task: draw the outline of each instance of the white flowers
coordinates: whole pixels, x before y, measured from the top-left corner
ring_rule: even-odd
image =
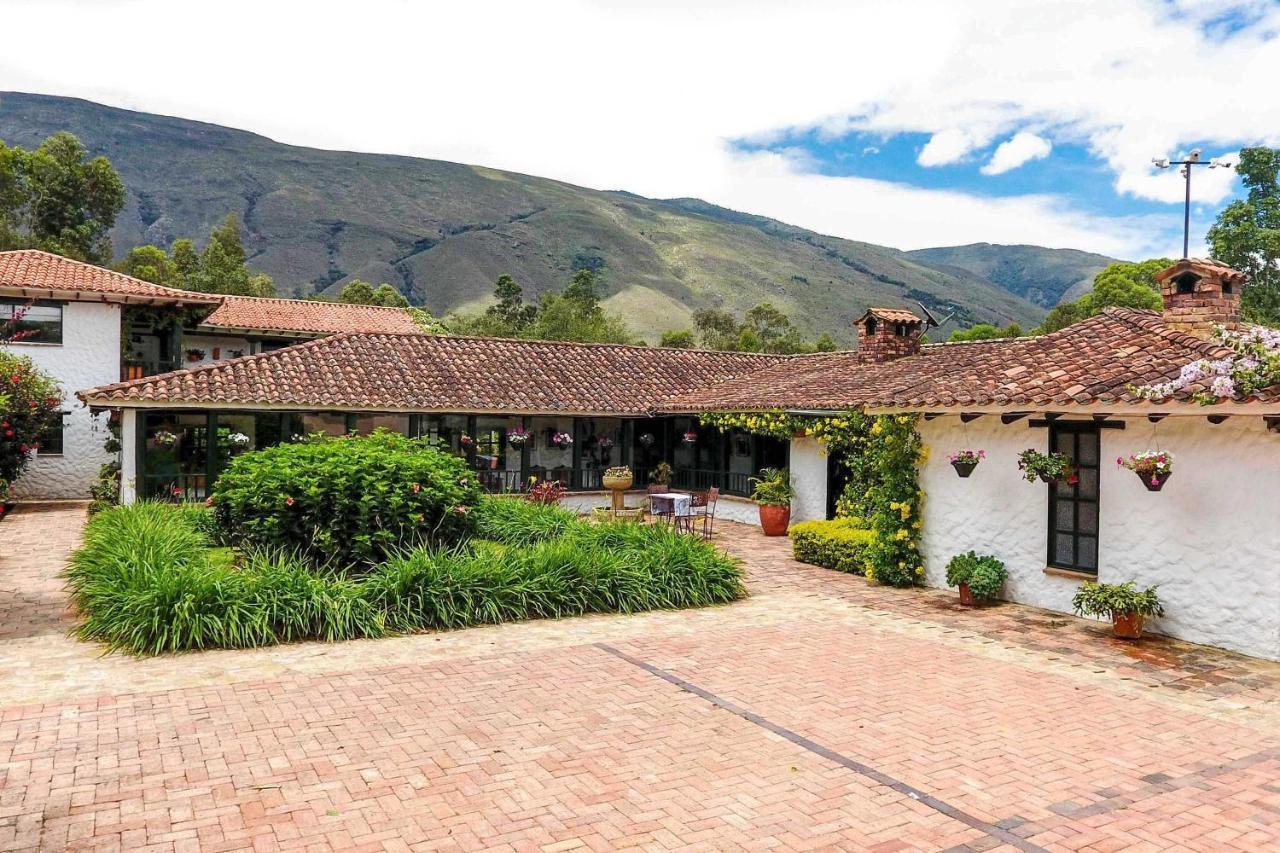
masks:
[[[1243,332],[1215,328],[1215,339],[1233,352],[1231,356],[1219,359],[1201,359],[1181,367],[1178,377],[1170,381],[1143,386],[1129,386],[1130,392],[1141,399],[1163,400],[1189,390],[1194,400],[1208,405],[1221,400],[1247,396],[1260,389],[1280,383],[1280,330],[1254,326]]]

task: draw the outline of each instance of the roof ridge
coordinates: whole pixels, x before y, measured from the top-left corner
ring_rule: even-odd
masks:
[[[543,339],[477,335],[444,334],[421,331],[415,332],[405,331],[352,331],[344,334],[357,335],[378,335],[437,338],[454,341],[492,341],[533,345],[548,345],[569,347],[616,348],[646,352],[669,352],[711,354],[746,357],[777,361],[805,356],[819,355],[823,353],[808,353],[782,354],[694,348],[667,347],[606,342],[583,342]]]
[[[361,303],[346,303],[334,301],[276,296],[272,297],[265,296],[234,294],[216,294],[227,299],[250,300],[264,302],[278,302],[347,308],[362,308],[401,312],[411,311],[414,306],[403,307],[395,306],[370,305]]]

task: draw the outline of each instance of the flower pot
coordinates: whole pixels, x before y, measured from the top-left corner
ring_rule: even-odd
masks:
[[[786,536],[791,510],[789,505],[760,504],[758,508],[761,526],[765,536]]]
[[[634,480],[633,475],[622,477],[610,476],[606,475],[602,477],[602,483],[605,489],[616,491],[625,491],[632,487]]]
[[[1148,491],[1156,492],[1160,491],[1165,483],[1171,477],[1172,471],[1159,474],[1155,474],[1151,476],[1147,476],[1140,473],[1138,475],[1140,479]]]
[[[1113,618],[1113,633],[1117,638],[1130,639],[1137,639],[1141,637],[1145,619],[1143,615],[1135,613],[1114,613]]]
[[[978,602],[967,583],[962,583],[958,585],[960,603],[963,607],[976,607]]]
[[[951,464],[961,478],[968,478],[977,466],[978,462],[969,462],[953,461]]]

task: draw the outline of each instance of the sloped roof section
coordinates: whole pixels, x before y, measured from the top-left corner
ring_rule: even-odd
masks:
[[[412,333],[420,331],[407,310],[397,308],[303,300],[238,296],[226,296],[219,307],[202,322],[201,327],[220,331],[249,329],[254,331],[279,332],[288,334],[319,335],[347,332],[371,332]]]
[[[215,304],[221,301],[221,296],[186,291],[160,286],[108,269],[37,250],[0,251],[0,292],[13,293],[30,298],[50,298],[97,299],[108,301],[186,304]]]
[[[738,377],[676,397],[666,411],[712,411],[794,409],[834,410],[864,407],[925,411],[965,406],[1026,407],[1145,403],[1127,390],[1127,386],[1161,383],[1176,377],[1183,366],[1201,358],[1222,358],[1229,352],[1218,345],[1166,327],[1158,311],[1111,307],[1102,314],[1044,336],[924,346],[920,354],[881,364],[858,364],[856,353],[833,353],[799,357],[748,377]],[[1265,402],[1280,401],[1280,388],[1269,388],[1250,399]],[[1194,387],[1177,399],[1188,400]]]
[[[787,359],[781,356],[597,344],[392,333],[342,333],[266,353],[82,391],[77,396],[93,405],[175,405],[262,406],[309,409],[493,412],[534,414],[641,415],[652,413],[672,397],[735,376],[754,374]]]
[[[905,309],[877,307],[870,307],[864,313],[855,323],[860,323],[869,316],[873,316],[888,322],[922,323],[923,321],[911,311]]]

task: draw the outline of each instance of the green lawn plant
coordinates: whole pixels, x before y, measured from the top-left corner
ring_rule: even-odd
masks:
[[[796,523],[789,528],[788,534],[792,541],[793,555],[796,560],[836,570],[859,574],[864,574],[867,550],[875,538],[874,533],[866,528],[860,519],[847,517],[828,520],[814,520]]]
[[[946,579],[948,586],[957,587],[965,583],[976,600],[987,600],[997,598],[1007,577],[1007,570],[1005,564],[994,556],[977,554],[972,550],[965,553],[955,555],[948,563],[946,571]]]
[[[563,509],[507,498],[485,497],[473,512],[478,537],[452,543],[434,542],[396,547],[386,558],[357,572],[317,566],[294,550],[219,547],[220,528],[206,508],[155,503],[109,508],[95,515],[86,527],[83,547],[73,555],[65,577],[82,620],[75,630],[78,637],[138,655],[198,649],[248,647],[311,639],[338,640],[535,618],[701,606],[729,602],[745,595],[739,563],[702,540],[663,527],[585,522]]]

